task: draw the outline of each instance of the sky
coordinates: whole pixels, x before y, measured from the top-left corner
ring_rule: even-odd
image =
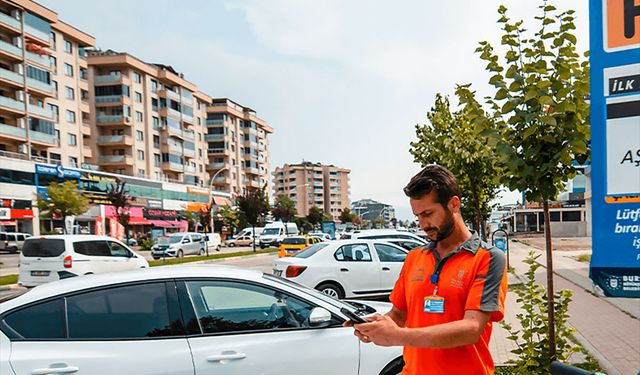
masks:
[[[227,97],[252,109],[276,131],[270,136],[271,168],[303,161],[319,162],[350,169],[351,201],[368,198],[393,205],[400,220],[414,219],[402,188],[420,168],[409,153],[410,142],[415,141],[415,124],[423,124],[438,92],[452,96],[456,84],[471,83],[480,98],[489,94],[488,74],[475,51],[479,41],[486,40],[498,47],[500,39],[497,10],[502,3],[508,8],[511,19],[525,19],[524,27],[535,31],[538,25],[533,22],[541,1],[525,0],[499,1],[492,0],[472,1],[401,0],[396,2],[364,0],[124,0],[93,1],[80,0],[39,0],[41,4],[57,12],[60,19],[95,37],[97,48],[126,52],[144,61],[171,65],[202,91],[214,97]],[[575,8],[579,52],[588,50],[588,0],[551,2],[560,9]],[[521,195],[506,191],[498,201],[515,204]]]

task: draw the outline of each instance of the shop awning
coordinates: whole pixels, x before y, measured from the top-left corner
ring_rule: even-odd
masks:
[[[5,221],[0,221],[0,225],[3,226],[17,226],[17,221],[15,220],[3,220]]]
[[[152,225],[151,221],[141,217],[131,217],[129,220],[129,225]]]
[[[168,228],[179,228],[183,227],[183,224],[179,221],[175,221],[155,220],[149,220],[150,224],[157,227]]]
[[[224,197],[219,197],[213,196],[214,204],[215,204],[219,206],[231,206],[232,204],[230,200],[228,198]]]

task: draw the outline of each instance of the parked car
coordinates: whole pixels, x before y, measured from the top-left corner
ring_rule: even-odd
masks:
[[[293,236],[284,238],[279,248],[279,252],[278,253],[279,257],[289,257],[294,255],[306,248],[321,241],[318,237],[306,236]]]
[[[346,239],[366,239],[379,240],[402,239],[412,240],[421,243],[426,246],[427,240],[415,234],[409,233],[404,231],[400,231],[391,229],[373,229],[371,230],[357,230],[346,234],[341,238]]]
[[[259,238],[260,238],[260,248],[273,247],[278,247],[283,240],[288,236],[297,235],[300,233],[296,224],[291,222],[286,223],[286,227],[282,221],[277,221],[268,224],[265,226],[263,231]]]
[[[399,373],[403,367],[401,347],[385,347],[361,343],[353,334],[353,329],[341,325],[348,318],[339,309],[344,308],[358,315],[389,311],[391,304],[382,302],[343,302],[277,277],[253,270],[219,266],[166,266],[140,271],[124,272],[63,280],[39,287],[0,304],[0,374],[83,373],[97,375],[120,373],[143,375],[172,374],[176,375],[213,374],[238,375],[268,373],[272,374],[343,375],[372,374],[390,375]]]
[[[399,246],[409,251],[419,247],[421,247],[425,245],[423,241],[419,241],[412,239],[385,239],[381,241],[384,241]]]
[[[225,245],[229,247],[244,246],[252,246],[253,237],[250,235],[243,235],[226,241]]]
[[[164,244],[161,246],[153,246],[151,253],[154,259],[158,259],[166,257],[175,257],[180,258],[186,255],[205,255],[205,247],[203,235],[199,233],[183,232],[175,233],[168,236],[168,243]]]
[[[0,250],[9,251],[7,252],[16,253],[22,250],[24,242],[26,239],[31,237],[31,234],[26,233],[12,232],[0,232]]]
[[[326,233],[322,232],[311,232],[310,231],[309,236],[317,237],[319,238],[323,241],[331,241],[332,239],[330,235]]]
[[[221,237],[219,233],[205,233],[207,234],[203,234],[205,243],[206,243],[208,249],[210,250],[214,250],[219,251],[221,247]]]
[[[138,244],[137,240],[134,238],[128,238],[130,239],[125,239],[124,243],[125,242],[128,246],[137,246]]]
[[[48,235],[50,236],[31,237],[25,241],[20,257],[18,284],[30,287],[73,276],[128,270],[149,267],[148,263],[143,256],[137,254],[121,242],[111,237],[90,235]]]
[[[383,241],[365,240],[342,240],[330,242],[321,242],[310,247],[292,257],[276,259],[273,268],[274,274],[318,290],[331,296],[337,298],[368,296],[380,296],[390,294],[401,270],[408,251],[400,247]]]

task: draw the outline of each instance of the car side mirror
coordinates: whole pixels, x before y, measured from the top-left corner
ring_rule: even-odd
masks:
[[[183,238],[182,243],[189,243],[189,239],[184,239]]]
[[[320,307],[315,307],[311,312],[309,316],[309,323],[310,327],[321,328],[329,326],[331,322],[332,317],[330,312],[324,308]]]

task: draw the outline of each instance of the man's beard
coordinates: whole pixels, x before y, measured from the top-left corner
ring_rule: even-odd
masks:
[[[438,227],[429,227],[424,230],[427,235],[431,241],[436,242],[436,243],[445,239],[450,236],[453,231],[454,227],[454,223],[453,216],[451,212],[448,208],[445,208],[445,218],[442,224]],[[436,232],[435,238],[431,238],[429,235],[430,230]]]

